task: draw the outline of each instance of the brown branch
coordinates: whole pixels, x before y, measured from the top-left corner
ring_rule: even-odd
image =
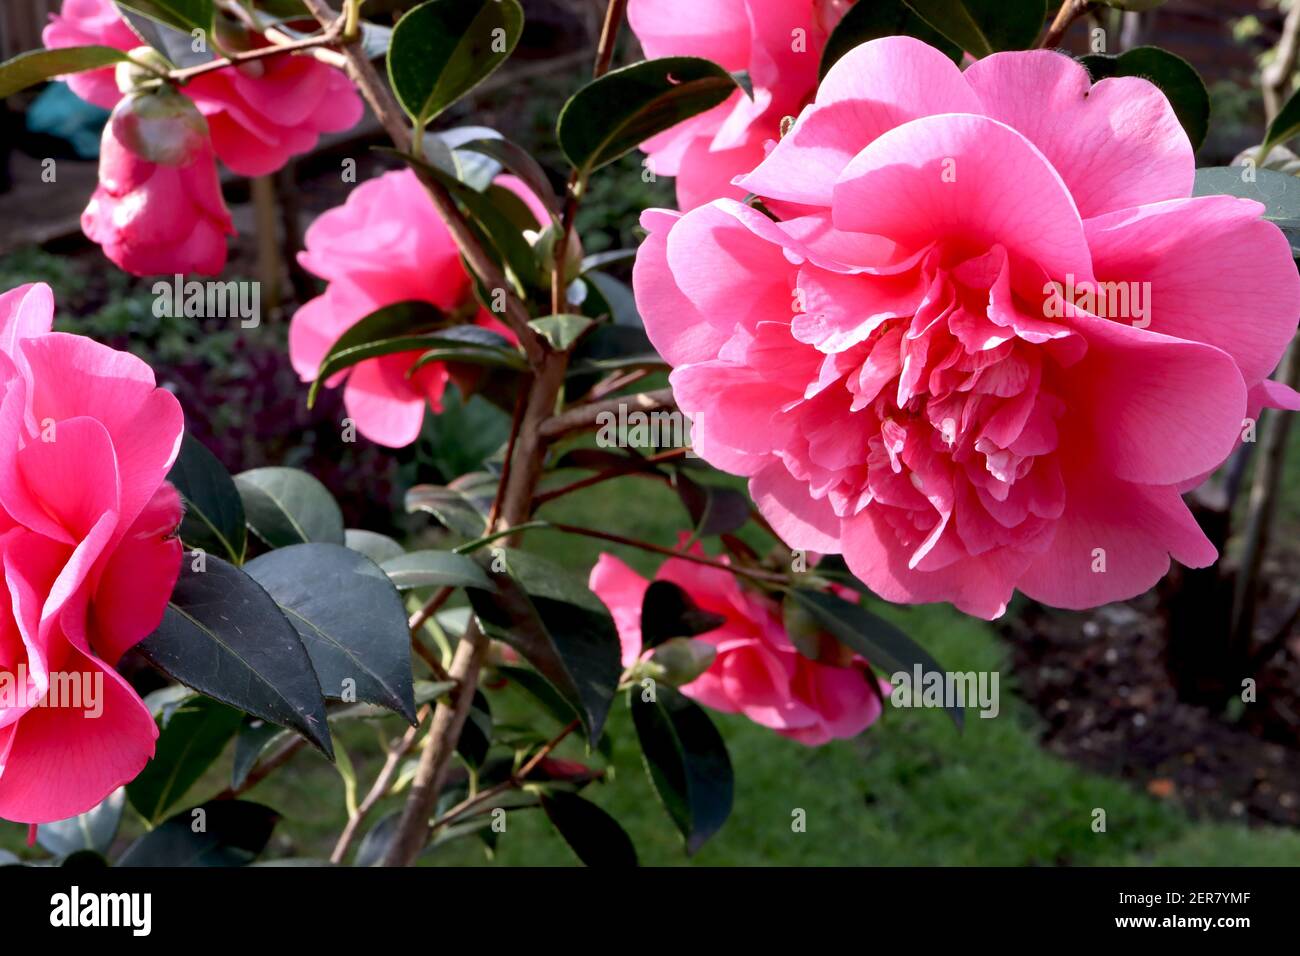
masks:
[[[1074,21],[1089,12],[1096,4],[1087,0],[1063,0],[1062,4],[1053,20],[1038,45],[1041,48],[1052,49],[1057,47]]]
[[[269,46],[230,54],[195,66],[168,71],[167,77],[173,82],[182,85],[199,76],[215,71],[280,55],[332,46],[338,43],[343,33],[344,18],[340,16],[327,25],[325,32],[320,35],[297,39],[287,39],[282,42],[274,42]]]
[[[547,522],[546,527],[552,530],[583,536],[631,547],[672,558],[678,558],[697,564],[710,567],[766,583],[785,585],[790,583],[787,575],[742,567],[738,565],[728,564],[690,553],[613,533],[595,529],[555,522]]]
[[[453,822],[470,810],[509,790],[522,787],[528,777],[581,723],[575,719],[543,746],[517,771],[507,779],[485,789],[479,793],[468,797],[447,811],[433,822],[430,829],[434,831]]]
[[[474,235],[469,224],[446,189],[434,177],[416,167],[413,171],[426,190],[457,246],[473,271],[489,289],[504,292],[505,310],[500,317],[515,334],[531,363],[538,364],[551,351],[544,338],[529,325],[530,317],[525,306],[513,293],[504,275]],[[341,48],[347,59],[347,71],[398,151],[405,154],[412,150],[412,135],[401,107],[364,52],[357,39]],[[303,0],[304,4],[323,26],[332,23],[336,15],[323,0]]]
[[[336,844],[330,858],[331,863],[337,864],[342,862],[350,846],[372,809],[389,791],[400,767],[401,761],[413,747],[420,728],[429,714],[430,706],[426,705],[418,712],[416,725],[407,729],[402,738],[389,748],[385,762],[374,783],[354,814],[349,819]]]
[[[645,412],[675,410],[676,406],[670,387],[649,392],[616,397],[573,407],[557,415],[551,417],[541,424],[541,436],[548,440],[553,440],[570,433],[596,427],[600,416],[607,414],[617,415],[621,407],[627,406],[629,410]]]
[[[250,790],[272,773],[288,762],[307,742],[305,738],[295,735],[270,756],[256,765],[248,774],[243,782],[237,787],[229,787],[217,794],[213,799],[220,800],[235,799]]]

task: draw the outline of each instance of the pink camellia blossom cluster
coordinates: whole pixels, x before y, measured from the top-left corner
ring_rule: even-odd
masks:
[[[426,301],[449,315],[460,315],[513,340],[511,333],[474,300],[470,280],[454,241],[415,174],[408,169],[383,174],[356,187],[343,204],[320,215],[307,230],[304,250],[298,258],[302,266],[328,283],[324,293],[308,301],[294,314],[289,331],[290,361],[304,382],[314,381],[324,356],[346,330],[377,309],[403,301]],[[343,382],[345,410],[363,436],[388,447],[403,447],[417,440],[427,404],[438,412],[451,374],[443,362],[431,362],[411,371],[422,352],[415,350],[369,359],[336,374],[328,383],[331,387]],[[497,177],[495,183],[517,193],[540,223],[549,220],[544,207],[521,181],[509,175]]]
[[[1267,379],[1296,330],[1300,283],[1287,241],[1258,203],[1225,196],[1192,197],[1194,153],[1166,98],[1138,77],[1091,81],[1082,65],[1054,51],[1008,52],[981,59],[962,71],[942,53],[913,38],[891,37],[863,44],[836,63],[791,129],[738,185],[782,211],[781,222],[739,202],[722,198],[685,214],[648,210],[633,280],[651,342],[671,364],[676,402],[693,419],[694,450],[725,472],[748,476],[751,495],[776,531],[794,548],[842,554],[853,572],[881,597],[900,602],[948,601],[981,618],[1002,615],[1015,589],[1050,605],[1077,609],[1131,597],[1153,586],[1174,559],[1195,568],[1218,557],[1180,496],[1235,449],[1246,417],[1265,403],[1297,408],[1300,395]]]
[[[784,629],[780,605],[769,597],[745,589],[730,572],[679,558],[670,558],[659,568],[654,580],[675,583],[703,610],[723,617],[724,624],[695,638],[713,645],[717,657],[705,672],[679,689],[701,705],[726,713],[738,713],[779,734],[810,746],[819,746],[831,740],[855,737],[881,716],[881,693],[869,686],[874,677],[866,660],[851,655],[842,667],[812,660],[798,652]],[[589,587],[611,611],[621,642],[623,667],[630,667],[642,658],[641,618],[643,599],[650,582],[612,555],[602,554],[590,574]]]
[[[291,157],[312,150],[321,134],[350,128],[362,117],[362,101],[343,72],[308,56],[280,55],[197,76],[181,90],[203,116],[210,138],[178,162],[152,162],[121,142],[120,131],[113,122],[105,129],[101,158],[100,187],[82,219],[86,233],[121,269],[139,275],[170,272],[220,273],[226,258],[224,235],[235,232],[220,196],[214,156],[239,175],[262,176],[281,168]],[[143,45],[110,0],[67,0],[45,29],[42,40],[50,48],[97,44],[129,51]],[[83,99],[107,109],[117,108],[123,96],[111,68],[106,68],[67,76],[68,85]],[[173,238],[192,227],[195,237]],[[250,44],[266,45],[262,38],[250,35]]]
[[[180,405],[169,392],[156,387],[152,371],[141,360],[79,336],[51,331],[54,303],[47,285],[27,285],[0,295],[0,562],[6,599],[0,607],[0,819],[40,824],[81,814],[136,776],[153,754],[157,728],[148,708],[114,668],[121,656],[158,626],[179,573],[182,546],[174,534],[183,513],[179,495],[164,479],[177,455],[184,427]]]
[[[685,211],[719,197],[743,198],[746,192],[732,185],[732,178],[753,168],[764,156],[765,144],[778,137],[782,118],[796,114],[813,96],[826,39],[853,0],[630,0],[627,18],[647,57],[696,56],[712,60],[730,71],[747,73],[754,97],[737,90],[727,101],[648,140],[641,148],[649,154],[648,167],[657,175],[675,176],[678,206]]]

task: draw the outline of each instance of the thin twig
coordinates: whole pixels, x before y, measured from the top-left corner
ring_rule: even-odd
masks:
[[[306,743],[305,738],[295,735],[270,756],[256,765],[248,774],[240,785],[229,787],[217,794],[213,799],[220,800],[235,799],[251,789],[290,760]]]
[[[541,747],[519,770],[512,774],[509,778],[468,797],[447,811],[431,824],[431,832],[440,828],[453,822],[470,810],[509,790],[518,788],[527,782],[527,777],[581,724],[577,719],[567,725],[553,738]]]
[[[402,738],[389,748],[384,765],[371,788],[345,826],[330,857],[330,862],[337,864],[343,861],[351,844],[373,808],[389,791],[400,767],[401,761],[413,747],[420,729],[432,709],[427,704],[418,711],[416,725],[407,729]]]
[[[499,316],[515,334],[531,363],[537,365],[550,350],[544,338],[529,325],[530,317],[525,306],[513,293],[501,270],[482,246],[447,190],[434,177],[414,166],[413,171],[428,193],[440,218],[473,271],[489,289],[502,290],[506,310]],[[343,46],[349,74],[398,151],[405,154],[411,152],[412,134],[399,104],[364,52],[359,42],[354,41]],[[332,23],[336,16],[324,0],[301,0],[322,26]]]
[[[219,70],[280,55],[330,46],[338,43],[343,33],[343,18],[340,17],[327,27],[326,31],[320,35],[293,40],[232,54],[190,67],[169,71],[168,78],[173,82],[182,85],[199,76]]]
[[[679,558],[693,563],[718,569],[766,583],[785,585],[790,583],[789,578],[782,574],[747,568],[714,560],[690,553],[601,530],[555,522],[547,522],[546,527],[552,530],[593,538],[631,547],[672,558]]]
[[[631,411],[645,412],[675,410],[676,404],[670,387],[649,392],[618,396],[597,402],[575,406],[542,422],[541,433],[546,440],[553,440],[569,433],[598,427],[601,416],[610,414],[617,415],[620,409],[626,406]]]
[[[1061,7],[1038,45],[1040,48],[1051,49],[1057,47],[1074,21],[1089,12],[1096,4],[1087,0],[1063,0]]]

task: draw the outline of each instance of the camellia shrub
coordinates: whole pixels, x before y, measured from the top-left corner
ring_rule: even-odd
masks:
[[[942,675],[941,665],[871,606],[943,601],[981,619],[1002,616],[1015,592],[1060,608],[1089,608],[1149,591],[1175,561],[1196,569],[1219,558],[1181,497],[1227,460],[1261,407],[1300,408],[1300,395],[1270,377],[1295,332],[1300,299],[1290,194],[1256,165],[1197,172],[1192,155],[1207,129],[1205,91],[1186,62],[1154,47],[1077,60],[1052,48],[1085,5],[1069,3],[1049,26],[1045,0],[966,5],[838,0],[610,0],[591,77],[560,111],[554,134],[568,169],[546,169],[521,146],[484,127],[444,128],[438,118],[510,57],[525,24],[518,0],[435,0],[411,5],[390,30],[362,20],[359,1],[65,0],[40,49],[0,65],[0,96],[60,76],[83,98],[111,110],[83,231],[117,267],[139,276],[221,273],[233,230],[217,171],[264,176],[372,111],[391,142],[382,151],[402,167],[361,183],[308,228],[299,264],[324,285],[291,316],[287,348],[309,404],[321,389],[343,389],[344,429],[391,450],[409,447],[450,402],[479,396],[511,420],[507,440],[464,474],[410,488],[406,508],[429,522],[424,548],[345,523],[325,486],[301,470],[270,466],[233,475],[184,429],[183,409],[139,359],[53,328],[50,289],[29,285],[0,295],[0,554],[8,598],[0,632],[0,818],[24,823],[54,856],[108,852],[127,804],[148,826],[117,863],[250,862],[267,846],[278,813],[243,796],[309,745],[339,766],[348,806],[331,862],[409,866],[449,839],[497,840],[511,814],[540,808],[584,863],[635,863],[633,843],[585,791],[606,781],[610,709],[623,706],[668,819],[693,853],[725,824],[738,785],[710,710],[738,715],[813,748],[876,724],[903,675]],[[641,247],[586,255],[574,221],[593,176],[640,148],[647,176],[674,176],[679,209],[645,209]],[[625,475],[671,487],[690,516],[676,540],[655,542],[538,515],[545,503]],[[587,571],[561,567],[535,545],[538,529],[652,553],[660,566],[650,580],[607,552]],[[379,724],[387,747],[374,780],[360,780],[338,733],[361,720]],[[494,721],[493,698],[506,685],[531,702],[530,720]],[[649,58],[614,67],[615,43],[625,18]],[[213,791],[211,767],[233,750],[232,778]],[[569,737],[586,744],[586,760],[555,756]]]

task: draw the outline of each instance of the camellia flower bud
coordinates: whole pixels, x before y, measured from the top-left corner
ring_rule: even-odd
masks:
[[[173,67],[163,55],[150,46],[139,46],[127,53],[130,59],[117,64],[114,75],[117,86],[121,93],[128,94],[144,89],[157,87],[162,80],[158,73],[168,71]]]
[[[192,101],[170,87],[163,87],[156,91],[131,93],[114,108],[110,119],[115,137],[128,149],[143,159],[166,166],[187,166],[209,141],[207,123]]]
[[[717,656],[717,650],[713,645],[693,638],[680,637],[667,640],[655,648],[650,658],[650,663],[661,669],[662,679],[675,686],[682,686],[693,681],[710,668]]]

